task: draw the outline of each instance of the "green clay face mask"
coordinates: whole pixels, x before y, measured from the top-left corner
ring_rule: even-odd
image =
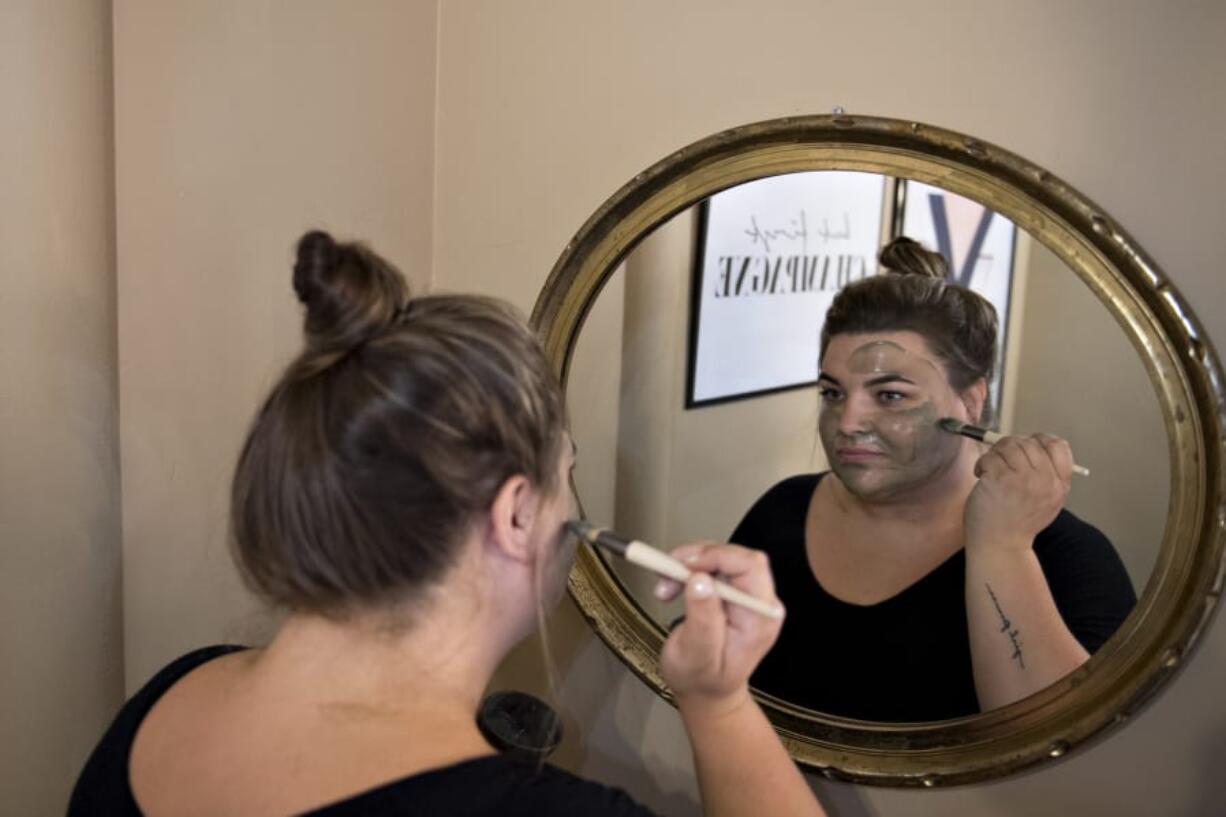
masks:
[[[832,469],[852,492],[866,497],[887,497],[928,478],[955,459],[962,442],[937,428],[937,420],[950,414],[958,399],[941,366],[927,354],[905,348],[901,343],[878,336],[846,336],[833,338],[824,360],[821,384],[823,401],[819,421],[819,432]]]

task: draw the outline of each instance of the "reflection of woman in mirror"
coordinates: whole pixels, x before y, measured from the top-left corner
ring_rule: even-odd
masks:
[[[988,392],[998,346],[995,308],[979,295],[945,281],[946,260],[904,237],[886,246],[879,257],[886,272],[849,285],[834,299],[821,336],[819,433],[832,472],[789,478],[770,489],[746,514],[731,540],[769,553],[779,596],[789,611],[781,637],[753,677],[754,687],[797,704],[836,715],[886,721],[938,720],[989,710],[1033,694],[1077,668],[1111,636],[1136,602],[1129,578],[1110,542],[1095,528],[1061,507],[1070,487],[1072,456],[1068,443],[1053,436],[1008,437],[991,448],[937,428],[943,416],[982,426],[990,420]]]
[[[494,670],[513,645],[541,626],[545,610],[560,599],[574,551],[562,527],[571,510],[567,475],[574,458],[557,381],[531,331],[502,302],[467,295],[412,298],[401,274],[369,250],[314,232],[301,239],[292,283],[306,310],[306,345],[258,412],[240,457],[232,492],[234,555],[250,587],[287,614],[270,645],[252,649],[222,645],[195,650],[167,665],[125,705],[84,768],[69,807],[69,814],[424,814],[641,815],[647,812],[623,793],[558,770],[498,755],[477,728],[477,707]],[[771,577],[762,559],[740,547],[692,545],[680,552],[696,572],[685,589],[687,620],[665,643],[661,669],[673,690],[691,743],[704,801],[713,814],[759,814],[766,801],[773,813],[820,815],[821,809],[747,689],[748,675],[778,633],[777,623],[725,609],[713,592],[711,574],[719,573],[748,592],[771,599]]]

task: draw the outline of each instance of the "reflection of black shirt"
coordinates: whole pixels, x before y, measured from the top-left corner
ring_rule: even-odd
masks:
[[[840,601],[823,590],[809,565],[805,547],[805,521],[811,497],[822,474],[795,476],[776,485],[754,504],[733,533],[731,541],[769,554],[777,594],[788,610],[780,637],[750,680],[755,688],[803,707],[835,715],[870,720],[911,722],[959,717],[980,712],[973,681],[965,597],[965,552],[960,550],[910,587],[878,604],[863,606]],[[1103,533],[1063,509],[1053,523],[1036,536],[1033,547],[1065,625],[1091,654],[1113,634],[1137,601],[1124,565]]]
[[[491,754],[398,779],[307,813],[315,817],[372,817],[376,815],[451,815],[473,817],[512,815],[539,817],[553,815],[595,815],[599,817],[650,817],[649,813],[621,791],[583,780],[547,764],[538,771],[533,765]],[[107,815],[111,817],[139,817],[140,812],[129,785],[127,761],[138,728],[154,704],[177,680],[208,660],[242,648],[230,646],[218,646],[198,650],[181,657],[161,671],[125,705],[92,754],[73,791],[67,815]]]

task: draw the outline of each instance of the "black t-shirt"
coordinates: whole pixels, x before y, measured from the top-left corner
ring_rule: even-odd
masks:
[[[793,477],[774,486],[750,509],[732,535],[731,542],[768,552],[777,594],[788,610],[780,637],[751,678],[753,687],[801,706],[834,715],[868,720],[909,722],[948,719],[980,712],[973,680],[965,598],[965,554],[962,549],[904,591],[875,605],[854,605],[835,598],[823,589],[809,566],[805,546],[805,521],[811,499],[822,473]],[[1102,532],[1063,509],[1051,525],[1036,536],[1033,546],[1059,612],[1070,631],[1091,654],[1112,635],[1136,603],[1135,592],[1119,556]]]
[[[593,783],[546,764],[541,768],[492,754],[405,777],[309,812],[313,817],[352,817],[374,815],[484,817],[488,815],[535,817],[594,815],[598,817],[649,817],[650,813],[619,790]],[[165,668],[127,702],[90,757],[71,795],[68,817],[91,815],[127,817],[141,814],[129,785],[128,766],[132,743],[140,725],[156,701],[181,677],[209,660],[243,648],[232,646],[214,646],[188,653]]]

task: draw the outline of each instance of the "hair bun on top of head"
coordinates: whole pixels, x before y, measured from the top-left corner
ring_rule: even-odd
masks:
[[[390,326],[409,302],[409,287],[403,276],[396,268],[361,244],[337,242],[326,232],[315,230],[307,233],[299,240],[293,272],[293,286],[298,299],[306,308],[304,328],[309,346],[321,349],[344,351],[354,348]]]
[[[912,275],[943,280],[947,278],[949,266],[947,259],[939,253],[927,249],[920,243],[906,236],[899,236],[888,243],[879,251],[878,258],[880,265],[890,272],[901,275]]]

